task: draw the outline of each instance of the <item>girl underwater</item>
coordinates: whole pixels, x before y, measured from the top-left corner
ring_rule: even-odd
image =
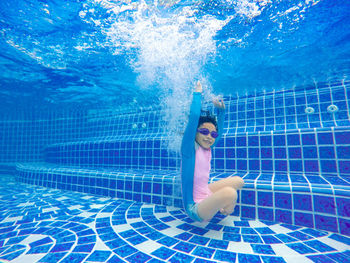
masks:
[[[222,99],[214,99],[213,103],[218,112],[218,123],[214,116],[207,115],[201,117],[202,84],[198,81],[193,94],[193,98],[190,110],[189,120],[182,140],[181,151],[182,167],[181,165],[182,189],[184,207],[188,215],[195,221],[209,221],[219,211],[225,215],[231,214],[234,210],[237,200],[237,190],[244,186],[244,181],[240,176],[229,177],[209,184],[209,180],[211,156],[211,148],[215,146],[222,135],[225,111],[225,105]]]

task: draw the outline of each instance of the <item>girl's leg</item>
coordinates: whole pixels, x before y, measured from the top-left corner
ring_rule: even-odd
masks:
[[[215,182],[210,184],[209,183],[209,188],[213,193],[224,187],[231,187],[237,190],[241,189],[244,185],[244,182],[242,178],[238,176],[232,176],[234,177],[229,177]]]
[[[232,187],[223,187],[215,192],[210,196],[198,204],[198,213],[201,218],[206,221],[210,220],[218,211],[220,211],[227,215],[232,213],[237,201],[237,191]]]
[[[234,176],[232,177],[226,178],[215,182],[210,184],[209,185],[209,189],[214,193],[225,187],[229,187],[234,189],[236,190],[240,189],[244,186],[244,182],[242,178],[238,176]],[[231,214],[234,210],[234,208],[236,205],[237,197],[234,202],[230,203],[226,206],[223,207],[219,210],[222,214],[227,215]],[[237,196],[237,191],[236,194]]]

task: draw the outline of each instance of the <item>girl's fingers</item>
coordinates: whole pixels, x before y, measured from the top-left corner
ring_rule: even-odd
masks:
[[[214,106],[222,108],[225,108],[225,105],[223,99],[219,100],[220,99],[217,99],[213,100],[213,102]]]
[[[197,92],[202,92],[202,86],[200,81],[198,81],[196,85],[195,90]]]
[[[213,103],[215,107],[225,109],[225,105],[223,99],[218,97],[217,98],[213,98],[212,100],[212,104]]]

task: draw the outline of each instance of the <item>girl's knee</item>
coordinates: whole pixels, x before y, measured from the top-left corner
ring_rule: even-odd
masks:
[[[232,201],[236,201],[237,199],[237,192],[234,188],[230,187],[225,187],[221,189],[220,192],[223,198],[223,199],[228,200],[231,202]]]
[[[239,189],[243,188],[244,184],[245,184],[243,179],[242,178],[238,176],[235,176],[231,178],[234,180],[233,184],[235,189]]]

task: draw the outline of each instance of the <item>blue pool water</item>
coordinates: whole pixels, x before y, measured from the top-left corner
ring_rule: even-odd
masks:
[[[164,1],[99,0],[73,1],[6,1],[0,1],[0,110],[0,262],[290,262],[350,262],[350,100],[349,59],[350,55],[348,2],[339,0],[270,1],[266,0]],[[204,109],[212,111],[211,99],[218,94],[223,97],[226,108],[223,136],[213,151],[211,182],[231,176],[241,176],[245,182],[244,188],[238,192],[238,202],[233,213],[226,217],[218,214],[209,222],[194,222],[184,213],[181,194],[179,145],[188,114],[193,84],[199,79],[204,84]]]
[[[1,99],[3,109],[12,106],[64,107],[80,105],[94,107],[139,106],[149,106],[150,102],[158,104],[166,100],[167,95],[182,99],[189,95],[194,82],[198,79],[205,81],[215,94],[232,95],[263,91],[279,90],[348,78],[350,49],[349,38],[349,4],[347,0],[312,0],[292,1],[246,0],[184,1],[172,0],[122,0],[118,1],[102,0],[91,0],[55,1],[47,0],[15,1],[5,0],[0,2],[0,29]],[[16,103],[20,98],[21,104]]]

